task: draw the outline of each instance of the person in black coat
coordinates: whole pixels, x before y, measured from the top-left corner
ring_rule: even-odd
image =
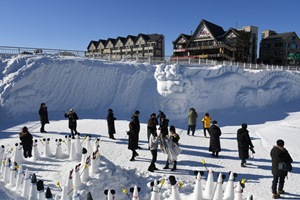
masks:
[[[161,134],[163,138],[167,138],[167,137],[169,133],[168,129],[169,119],[166,119],[166,115],[162,115],[161,117],[161,121],[159,129],[161,132]]]
[[[109,138],[115,140],[114,135],[116,133],[115,128],[115,123],[116,117],[115,119],[113,111],[112,109],[108,109],[107,121],[108,129]]]
[[[47,108],[45,103],[41,103],[39,111],[40,120],[41,124],[40,132],[42,133],[46,133],[45,129],[44,128],[45,124],[49,124],[48,113]]]
[[[156,114],[154,113],[152,113],[148,121],[147,129],[147,133],[148,145],[149,143],[149,139],[151,134],[157,135],[157,128],[156,126],[158,125],[158,121],[156,117]]]
[[[163,115],[165,118],[165,115],[163,111],[159,110],[159,112],[156,118],[158,121],[159,119],[159,124],[161,124]]]
[[[213,152],[212,153],[212,156],[218,157],[219,155],[220,150],[221,152],[221,148],[220,141],[221,131],[217,124],[217,121],[213,121],[212,124],[209,129],[210,140],[209,151]]]
[[[19,133],[19,137],[22,143],[23,149],[23,153],[25,158],[30,157],[32,157],[32,149],[33,141],[33,137],[28,130],[29,129],[25,126],[21,129],[23,130]]]
[[[239,157],[241,160],[241,167],[245,167],[246,161],[249,157],[249,149],[252,149],[252,151],[254,147],[252,143],[249,135],[249,131],[247,129],[247,125],[248,124],[244,123],[240,126],[242,126],[237,132],[237,137],[238,147]]]
[[[77,120],[79,119],[76,113],[72,107],[70,110],[70,111],[65,113],[65,117],[68,118],[69,118],[69,122],[68,125],[71,131],[72,137],[73,139],[76,134],[80,135],[79,134],[77,131]]]
[[[129,126],[128,137],[129,135],[128,142],[128,150],[129,148],[132,152],[132,156],[130,160],[130,161],[134,161],[136,156],[138,156],[138,154],[135,150],[139,148],[138,144],[139,138],[140,127],[139,116],[140,113],[137,109],[131,119],[131,123],[130,121]]]
[[[286,177],[288,172],[286,171],[281,170],[277,167],[280,162],[291,163],[293,162],[293,160],[287,150],[287,149],[284,148],[284,141],[280,139],[276,141],[277,145],[273,147],[270,153],[272,160],[272,172],[273,176],[272,187],[273,198],[277,198],[281,196],[279,195],[284,193],[283,187],[284,188],[285,177]],[[278,190],[277,192],[277,187],[278,181],[279,180]]]

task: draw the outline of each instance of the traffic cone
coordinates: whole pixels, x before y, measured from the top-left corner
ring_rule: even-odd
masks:
[[[35,173],[33,173],[31,179],[31,183],[30,187],[29,196],[28,200],[37,200],[37,181]]]
[[[28,169],[25,170],[25,174],[23,182],[22,186],[23,184],[22,195],[20,196],[27,198],[28,198],[29,194],[30,184],[31,181],[29,177],[29,173]]]
[[[194,187],[194,191],[193,195],[194,193],[193,199],[196,200],[203,200],[203,193],[202,184],[201,182],[202,178],[201,173],[203,176],[203,172],[199,172],[201,171],[197,172],[196,170],[195,175],[197,175],[196,180],[195,189]]]
[[[208,175],[206,183],[206,185],[203,197],[208,199],[212,199],[214,190],[213,172],[213,171],[211,167],[208,171]]]
[[[38,180],[40,181],[37,181],[37,199],[40,200],[45,200],[45,196],[44,185],[42,180]]]
[[[236,174],[232,172],[230,172],[229,180],[228,180],[225,190],[223,198],[225,200],[234,200],[234,181]]]
[[[160,192],[158,188],[158,184],[157,186],[158,183],[157,180],[154,180],[151,193],[151,200],[160,200]]]
[[[38,160],[40,158],[40,154],[38,148],[38,141],[36,138],[33,143],[33,160]]]
[[[23,184],[24,174],[22,165],[21,164],[18,168],[17,176],[16,181],[15,191],[17,191],[17,192],[23,188],[23,186],[22,188]]]
[[[223,190],[222,188],[223,184],[223,180],[222,173],[219,173],[219,174],[216,187],[213,198],[213,200],[223,200]]]
[[[62,151],[61,144],[62,140],[60,139],[56,139],[56,149],[55,156],[57,159],[61,159],[64,158],[64,155]]]
[[[243,192],[240,182],[238,182],[236,187],[235,190],[234,200],[243,200],[242,194]]]

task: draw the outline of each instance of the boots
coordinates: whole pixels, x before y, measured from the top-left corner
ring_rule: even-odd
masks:
[[[162,169],[169,169],[169,163],[168,160],[164,168]]]
[[[177,168],[177,161],[174,161],[174,164],[172,169],[171,170],[171,171],[175,171]]]

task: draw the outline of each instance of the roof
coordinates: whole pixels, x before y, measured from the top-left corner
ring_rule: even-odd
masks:
[[[91,40],[87,48],[89,50],[91,45],[94,45],[96,48],[98,44],[98,41],[96,41],[92,40],[92,42]]]
[[[286,33],[281,33],[269,36],[270,37],[264,38],[267,39],[272,39],[281,38],[285,40],[287,38],[291,35],[294,34],[298,37],[296,33],[294,32],[284,32]]]
[[[173,41],[173,44],[176,44],[180,38],[184,38],[188,43],[189,41],[190,40],[192,36],[191,35],[183,34],[184,33],[181,34],[177,37],[175,41]]]

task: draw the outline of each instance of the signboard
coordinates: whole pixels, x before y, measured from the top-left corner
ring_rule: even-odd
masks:
[[[196,38],[199,39],[207,39],[212,38],[212,36],[210,32],[204,24],[200,29],[198,33],[197,34]]]

